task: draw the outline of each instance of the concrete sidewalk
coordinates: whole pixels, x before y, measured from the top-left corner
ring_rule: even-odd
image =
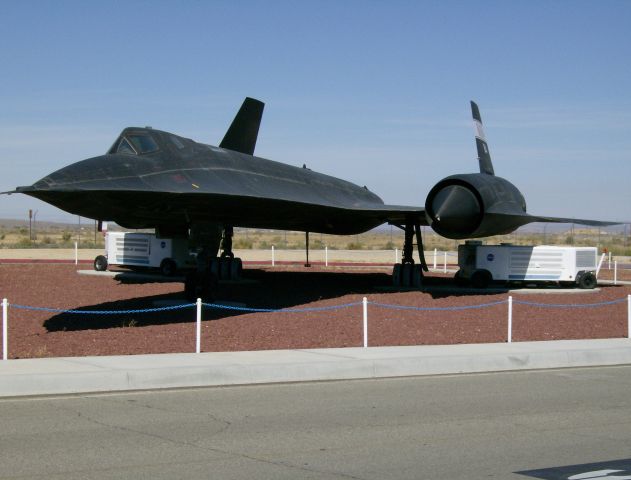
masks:
[[[631,339],[609,339],[605,340],[577,340],[436,346],[386,347],[331,349],[144,355],[100,357],[76,357],[41,359],[22,359],[0,362],[0,397],[192,387],[373,378],[518,370],[631,364]]]

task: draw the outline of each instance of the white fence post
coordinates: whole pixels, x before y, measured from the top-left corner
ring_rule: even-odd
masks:
[[[328,267],[328,246],[325,246],[325,267]]]
[[[395,264],[397,264],[399,262],[398,257],[398,248],[395,248]]]
[[[78,242],[74,242],[75,248],[75,265],[79,264],[78,263]]]
[[[3,361],[6,361],[8,358],[8,302],[6,298],[2,299],[2,329],[3,341],[2,343]]]
[[[437,267],[437,248],[435,248],[434,251],[433,268],[435,271]]]
[[[201,320],[202,302],[201,298],[197,298],[196,305],[196,353],[200,354],[201,350]]]
[[[271,260],[271,265],[274,266],[275,266],[275,249],[274,245],[272,245],[271,250],[272,259]]]
[[[508,330],[507,341],[508,343],[512,343],[512,305],[513,303],[512,296],[508,296]]]
[[[605,258],[606,254],[604,253],[603,253],[598,264],[596,272],[596,277],[598,277],[600,271],[602,266],[602,264]]]
[[[447,273],[447,253],[445,250],[444,255],[444,264],[443,273]]]
[[[617,285],[617,261],[614,261],[614,285]]]
[[[368,327],[367,304],[367,297],[363,297],[362,303],[363,307],[363,347],[366,348],[368,347]]]
[[[631,295],[628,295],[628,306],[628,330],[627,335],[630,340],[631,338]]]
[[[611,270],[611,266],[612,254],[610,251],[608,254],[608,269]]]

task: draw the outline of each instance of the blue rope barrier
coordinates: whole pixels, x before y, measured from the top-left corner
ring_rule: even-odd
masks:
[[[10,304],[11,307],[18,309],[47,312],[52,313],[85,314],[105,315],[150,313],[175,310],[195,307],[196,303],[155,308],[107,311],[108,310],[85,310],[59,309],[44,307],[35,307],[16,304]],[[209,308],[230,310],[237,311],[265,313],[267,312],[292,313],[330,311],[342,309],[361,305],[361,301],[347,304],[323,307],[300,308],[292,309],[277,309],[255,308],[241,307],[226,305],[207,303],[202,303],[203,307]]]
[[[479,309],[503,304],[507,304],[507,300],[502,300],[500,301],[477,305],[465,306],[443,307],[419,307],[398,305],[377,303],[378,302],[368,302],[368,304],[390,309],[403,310],[426,311],[455,311],[462,310]]]
[[[83,310],[61,309],[42,307],[37,307],[15,304],[9,304],[12,308],[53,313],[59,313],[93,315],[117,315],[151,313],[184,309],[196,307],[195,303],[144,309],[116,310]],[[346,304],[321,307],[293,308],[284,308],[286,309],[240,307],[210,303],[202,303],[202,307],[256,313],[299,313],[331,311],[360,306],[363,302],[354,302]],[[421,311],[457,311],[479,309],[505,304],[507,300],[475,305],[440,307],[422,307],[388,304],[368,301],[368,304],[387,309]],[[531,302],[519,300],[513,300],[513,304],[517,304],[545,308],[592,308],[617,304],[627,302],[627,297],[609,301],[587,304],[550,304]]]
[[[43,307],[36,307],[14,304],[10,304],[10,307],[18,309],[38,311],[42,311],[50,313],[84,314],[89,315],[93,314],[98,315],[133,314],[144,313],[149,313],[182,309],[195,307],[196,304],[189,304],[143,309],[119,310],[102,310],[104,311],[96,310],[77,310],[59,309]]]
[[[620,303],[627,302],[627,297],[620,299],[609,301],[587,304],[547,304],[517,300],[513,300],[513,304],[517,304],[547,308],[591,308],[603,306],[612,305]]]
[[[322,307],[300,308],[273,309],[241,307],[226,305],[206,303],[202,303],[203,306],[210,308],[232,310],[237,311],[267,313],[296,313],[313,312],[330,311],[353,307],[362,305],[362,302],[356,302],[340,305]]]

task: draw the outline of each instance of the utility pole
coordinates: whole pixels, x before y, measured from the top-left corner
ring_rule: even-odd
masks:
[[[29,217],[29,240],[31,241],[33,240],[32,231],[32,220],[33,214],[32,209],[29,209],[29,213],[28,211]]]

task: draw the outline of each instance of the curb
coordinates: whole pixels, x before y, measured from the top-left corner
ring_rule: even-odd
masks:
[[[631,364],[631,339],[609,339],[605,340],[576,340],[435,346],[385,347],[303,350],[143,355],[103,357],[74,357],[43,359],[22,359],[0,362],[0,397],[9,397],[159,389],[320,381],[473,373],[618,365]]]

